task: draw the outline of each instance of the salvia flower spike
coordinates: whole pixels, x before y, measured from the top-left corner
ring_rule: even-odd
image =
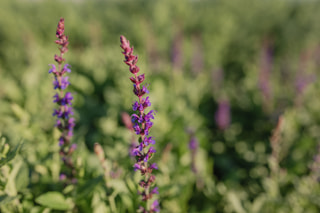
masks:
[[[73,116],[73,112],[72,103],[73,97],[71,93],[65,91],[70,84],[68,76],[64,75],[71,72],[70,65],[68,64],[63,64],[66,60],[62,57],[68,50],[68,43],[69,45],[68,37],[64,33],[64,20],[65,19],[61,18],[58,24],[56,34],[57,40],[54,42],[59,45],[60,54],[54,56],[54,60],[56,61],[58,65],[49,64],[50,68],[48,73],[52,73],[54,77],[53,84],[54,90],[56,90],[56,93],[53,97],[53,102],[57,104],[57,108],[53,110],[55,111],[51,114],[57,118],[55,126],[60,130],[61,134],[59,141],[60,151],[60,155],[65,167],[63,171],[60,175],[60,180],[72,183],[76,183],[76,170],[71,157],[77,145],[71,143],[71,139],[73,135],[73,129],[75,125],[75,119],[71,116]]]
[[[158,169],[156,163],[150,164],[150,160],[153,155],[156,151],[151,145],[155,143],[152,136],[149,135],[150,129],[153,125],[154,113],[155,115],[154,109],[147,112],[147,108],[151,106],[150,100],[148,96],[144,98],[145,95],[149,93],[147,86],[142,84],[145,79],[145,74],[139,74],[140,68],[136,65],[138,60],[138,56],[133,55],[133,47],[130,47],[130,43],[124,36],[120,36],[120,40],[121,44],[120,46],[123,50],[123,54],[125,58],[124,62],[129,66],[129,71],[134,75],[130,79],[133,84],[133,93],[137,96],[138,100],[133,103],[132,108],[135,113],[131,115],[132,127],[134,131],[139,137],[139,145],[134,148],[132,152],[136,159],[136,162],[133,167],[136,172],[138,169],[143,177],[139,184],[142,189],[139,193],[142,197],[142,201],[146,203],[137,210],[140,212],[147,213],[160,212],[158,200],[154,200],[151,204],[151,200],[154,194],[158,194],[158,188],[154,187],[155,177],[152,173],[153,169]]]

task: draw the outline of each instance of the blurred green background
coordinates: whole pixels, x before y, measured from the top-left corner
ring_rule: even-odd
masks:
[[[318,77],[320,57],[320,4],[316,1],[273,0],[269,1],[256,0],[236,1],[174,0],[52,1],[2,0],[0,4],[0,132],[12,148],[23,140],[23,145],[19,155],[0,172],[0,211],[5,212],[59,212],[53,208],[41,205],[35,199],[46,191],[61,191],[62,187],[58,179],[60,168],[58,140],[59,132],[54,129],[55,120],[51,115],[55,106],[52,102],[54,93],[48,64],[54,63],[53,56],[59,52],[54,42],[56,27],[60,17],[65,17],[65,32],[69,37],[69,51],[65,54],[67,63],[71,65],[73,71],[69,75],[71,85],[68,89],[73,92],[76,123],[74,140],[79,146],[75,155],[79,171],[79,190],[73,203],[79,212],[134,212],[138,204],[137,188],[138,178],[132,168],[134,161],[128,156],[132,134],[125,126],[120,115],[124,112],[132,113],[131,105],[135,99],[132,92],[131,74],[123,61],[119,37],[124,34],[135,48],[134,53],[139,55],[138,65],[146,76],[152,107],[157,113],[150,134],[155,137],[157,153],[151,161],[159,164],[156,183],[159,188],[159,199],[162,212],[238,212],[320,212],[320,189],[319,185],[320,157],[319,143],[320,133],[320,94]],[[99,177],[104,173],[93,151],[94,142],[99,142],[103,147],[110,167],[116,174],[108,188]],[[187,144],[193,136],[198,140],[199,147],[193,155]],[[112,209],[110,197],[114,200],[116,210]],[[283,120],[275,131],[280,115]],[[64,192],[65,197],[74,196]]]

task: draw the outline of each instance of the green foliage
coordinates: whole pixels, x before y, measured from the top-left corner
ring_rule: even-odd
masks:
[[[66,200],[63,195],[59,192],[48,192],[46,193],[41,195],[34,200],[39,204],[43,206],[49,207],[50,209],[61,210],[68,210],[72,208],[72,207]]]
[[[158,164],[156,184],[159,188],[159,199],[162,212],[260,212],[319,212],[320,183],[315,180],[320,169],[313,157],[319,154],[317,149],[320,139],[320,112],[318,70],[320,29],[318,24],[320,4],[315,1],[235,1],[206,1],[163,0],[147,1],[7,1],[0,2],[0,131],[7,140],[0,143],[0,212],[118,212],[136,212],[140,198],[137,194],[139,177],[133,170],[134,160],[128,155],[133,133],[126,129],[121,119],[121,112],[132,112],[131,108],[134,98],[127,68],[123,63],[119,39],[122,34],[129,39],[139,57],[139,65],[148,82],[152,107],[156,112],[152,134],[156,142],[155,147],[157,151],[151,161]],[[65,17],[65,31],[70,41],[69,51],[65,54],[67,63],[71,65],[70,79],[74,100],[76,124],[73,141],[79,145],[73,156],[78,170],[78,183],[65,188],[59,180],[61,165],[58,143],[59,134],[54,126],[52,97],[54,93],[48,64],[53,63],[53,55],[58,52],[54,43],[56,26],[60,17]],[[220,130],[215,120],[215,113],[221,100],[229,100],[231,113],[231,121],[228,129]],[[192,159],[188,144],[190,139],[187,129],[192,129],[200,144],[195,159],[197,174],[191,171]],[[94,142],[99,142],[104,150],[105,158],[104,165],[93,152]],[[266,69],[264,54],[269,47],[271,51],[270,71],[261,78],[261,71]],[[280,114],[283,119],[277,140],[272,139]],[[268,81],[270,96],[263,94],[260,81]],[[178,55],[174,61],[173,53]]]
[[[9,150],[9,145],[6,143],[4,138],[1,138],[2,139],[0,144],[1,148],[0,164],[0,168],[1,167],[5,165],[9,162],[14,159],[14,158],[18,153],[21,147],[22,143],[21,143],[14,148],[13,150]],[[1,137],[1,134],[0,136]]]

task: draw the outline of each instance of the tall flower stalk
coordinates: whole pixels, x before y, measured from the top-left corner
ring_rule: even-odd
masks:
[[[228,101],[226,100],[220,100],[218,104],[218,108],[215,114],[215,118],[216,124],[220,130],[223,130],[227,129],[230,125],[231,116],[230,113],[230,105]]]
[[[64,75],[71,72],[70,65],[68,64],[63,65],[65,61],[64,55],[68,50],[68,43],[69,45],[68,37],[64,33],[64,20],[65,19],[61,18],[58,24],[56,34],[57,40],[54,42],[59,45],[60,55],[55,54],[54,59],[58,65],[50,64],[51,68],[48,72],[53,74],[54,78],[53,85],[56,93],[53,97],[53,102],[57,104],[57,108],[54,109],[53,116],[57,118],[55,126],[60,130],[61,134],[59,141],[60,151],[60,155],[65,167],[60,175],[60,179],[68,182],[75,183],[76,181],[76,170],[71,157],[73,152],[76,148],[76,144],[71,144],[71,139],[73,135],[73,129],[75,125],[75,119],[71,116],[73,116],[73,112],[72,103],[73,97],[71,93],[65,91],[70,83],[67,76]]]
[[[195,135],[195,131],[190,128],[188,130],[187,128],[187,133],[188,133],[190,138],[188,146],[190,151],[191,151],[191,169],[194,174],[197,174],[198,172],[198,170],[196,166],[196,156],[198,151],[199,143]]]
[[[156,143],[150,135],[149,136],[149,131],[153,124],[152,120],[154,119],[154,110],[147,111],[146,109],[151,106],[151,103],[149,97],[143,98],[148,92],[146,85],[141,85],[145,79],[145,74],[139,74],[140,68],[136,64],[138,60],[138,56],[133,55],[133,47],[130,47],[130,43],[124,36],[120,36],[121,48],[125,51],[121,52],[124,54],[125,58],[124,62],[129,66],[129,70],[134,76],[129,78],[133,84],[133,93],[138,97],[138,101],[133,102],[132,108],[135,113],[131,115],[134,130],[137,135],[139,135],[139,145],[133,149],[133,154],[136,158],[136,162],[134,165],[134,169],[135,171],[139,170],[142,176],[142,180],[138,183],[143,190],[138,192],[142,197],[142,201],[144,201],[143,206],[140,206],[138,212],[148,213],[159,212],[159,205],[158,200],[154,200],[151,204],[151,200],[154,194],[158,194],[158,188],[154,187],[155,177],[152,173],[153,169],[157,169],[156,163],[150,164],[150,160],[153,155],[156,151],[154,147],[150,145]]]

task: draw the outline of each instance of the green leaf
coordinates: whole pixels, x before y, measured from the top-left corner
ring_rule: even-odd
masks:
[[[59,192],[51,191],[53,192],[48,192],[44,194],[43,194],[36,198],[36,202],[41,205],[48,207],[52,209],[59,210],[68,210],[72,208],[71,204],[65,200],[64,196]]]
[[[90,180],[85,183],[84,185],[80,186],[79,187],[77,193],[77,200],[80,200],[87,196],[91,194],[97,185],[103,180],[103,176],[97,176],[99,177]]]
[[[235,192],[231,191],[229,193],[228,191],[227,197],[229,201],[233,207],[234,211],[238,213],[242,213],[246,212],[243,207],[240,199]]]
[[[5,195],[1,195],[0,198],[0,205],[3,205],[12,201],[17,198],[19,197],[17,196],[11,196]]]
[[[14,159],[15,155],[16,156],[20,149],[22,145],[22,143],[20,143],[20,144],[16,146],[14,150],[10,151],[7,155],[6,158],[0,159],[0,167],[1,167],[13,159]]]

